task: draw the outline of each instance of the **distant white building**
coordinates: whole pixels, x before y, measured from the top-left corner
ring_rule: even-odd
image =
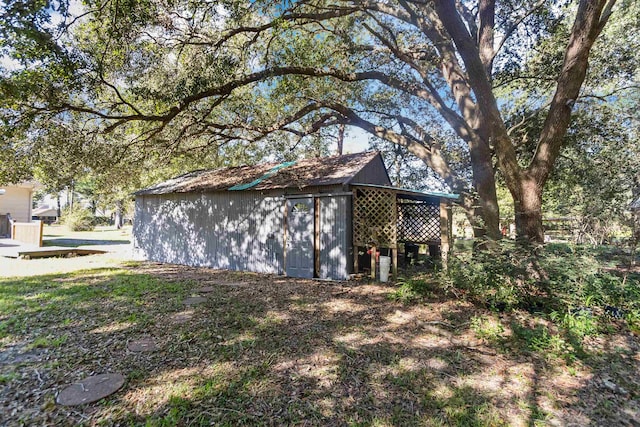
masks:
[[[48,224],[52,224],[58,220],[58,212],[57,208],[52,207],[48,206],[43,206],[33,209],[32,216],[32,220],[40,220]]]
[[[13,220],[19,222],[30,222],[32,217],[32,201],[34,191],[37,185],[31,182],[12,185],[0,186],[0,215],[5,215],[10,214]]]

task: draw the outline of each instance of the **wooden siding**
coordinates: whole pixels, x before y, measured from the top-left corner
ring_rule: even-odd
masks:
[[[6,215],[8,212],[14,221],[21,222],[27,222],[31,221],[31,214],[32,192],[31,188],[9,186],[4,187],[0,187],[5,190],[5,194],[0,195],[0,214]]]
[[[134,249],[140,257],[154,261],[224,269],[279,274],[283,274],[283,249],[284,227],[283,218],[284,200],[282,196],[264,196],[257,192],[217,192],[199,194],[195,193],[140,196],[136,197],[136,217],[134,223]]]

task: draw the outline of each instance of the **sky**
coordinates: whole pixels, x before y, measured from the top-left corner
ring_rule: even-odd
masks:
[[[370,150],[369,149],[369,138],[370,134],[359,128],[353,127],[346,128],[343,150],[345,154],[352,153],[356,153]],[[334,146],[332,147],[333,153],[338,148]]]

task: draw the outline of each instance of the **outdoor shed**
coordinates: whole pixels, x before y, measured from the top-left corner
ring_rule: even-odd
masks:
[[[377,151],[281,163],[190,172],[170,180],[136,192],[135,215],[133,233],[134,251],[139,258],[161,262],[252,272],[282,274],[294,277],[343,280],[359,268],[357,254],[375,248],[388,248],[396,260],[399,242],[408,241],[433,245],[448,245],[450,206],[452,195],[420,192],[392,187],[381,156]]]

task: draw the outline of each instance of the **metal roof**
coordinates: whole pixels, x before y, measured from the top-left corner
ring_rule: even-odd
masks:
[[[416,197],[418,199],[427,197],[444,198],[452,200],[459,200],[459,195],[455,194],[440,192],[423,191],[396,187],[379,185],[367,184],[362,184],[358,183],[353,185],[359,186],[384,189],[394,191],[399,194]]]
[[[203,192],[229,190],[235,191],[242,190],[269,190],[274,189],[297,188],[332,185],[347,185],[368,164],[381,154],[377,152],[360,153],[301,160],[296,162],[278,163],[272,163],[250,166],[231,167],[212,170],[202,170],[190,172],[136,192],[135,195],[154,195],[174,193]]]

